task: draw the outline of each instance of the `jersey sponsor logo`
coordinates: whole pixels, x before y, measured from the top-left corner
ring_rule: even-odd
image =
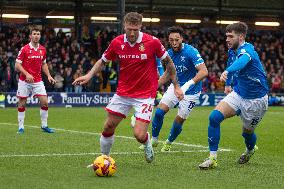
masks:
[[[143,60],[147,59],[147,54],[141,54],[141,60]]]
[[[123,50],[125,46],[126,45],[121,45],[121,49]]]
[[[28,56],[28,59],[36,58],[37,59],[43,59],[43,56]]]
[[[121,55],[120,53],[119,58],[122,59],[140,59],[140,55],[135,55],[127,54],[123,54]]]
[[[143,52],[144,50],[145,52],[145,47],[143,43],[141,43],[139,47],[139,50]]]
[[[259,83],[261,83],[259,79],[249,76],[248,75],[248,79],[255,81]]]
[[[175,68],[177,73],[181,73],[188,70],[188,68],[183,65],[175,65]]]

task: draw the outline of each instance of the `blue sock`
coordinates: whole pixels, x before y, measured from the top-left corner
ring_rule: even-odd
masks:
[[[152,122],[152,137],[158,137],[163,124],[164,115],[167,113],[163,110],[159,108],[157,108],[155,114],[154,118]]]
[[[242,133],[243,138],[244,136],[246,146],[249,151],[253,150],[256,143],[257,138],[255,133],[250,134],[246,133]]]
[[[172,142],[174,141],[181,132],[182,130],[182,124],[178,123],[175,121],[174,121],[171,129],[170,134],[168,138],[169,141]]]
[[[213,110],[210,115],[209,118],[208,135],[208,139],[209,147],[210,151],[217,151],[220,139],[220,123],[224,120],[224,116],[221,112],[217,110]]]

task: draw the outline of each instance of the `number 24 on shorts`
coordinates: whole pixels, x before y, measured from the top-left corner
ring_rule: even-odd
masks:
[[[146,113],[154,111],[153,110],[152,105],[150,104],[142,104],[143,108],[142,113]]]

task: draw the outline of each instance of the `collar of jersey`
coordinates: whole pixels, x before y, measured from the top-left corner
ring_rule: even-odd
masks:
[[[136,43],[141,43],[142,41],[143,33],[141,32],[139,32],[139,35],[136,42],[132,44],[127,40],[126,35],[125,33],[124,36],[124,40],[125,44],[127,41],[132,48]]]
[[[30,48],[35,50],[36,52],[37,50],[38,48],[39,50],[39,43],[38,46],[36,48],[32,46],[31,41],[29,44]]]
[[[231,48],[229,50],[233,51],[235,53],[242,47],[246,44],[245,40],[236,51]]]

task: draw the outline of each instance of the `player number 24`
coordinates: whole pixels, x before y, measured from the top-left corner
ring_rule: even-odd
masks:
[[[146,113],[154,111],[153,110],[152,105],[146,104],[141,105],[143,106],[143,108],[142,113]]]

